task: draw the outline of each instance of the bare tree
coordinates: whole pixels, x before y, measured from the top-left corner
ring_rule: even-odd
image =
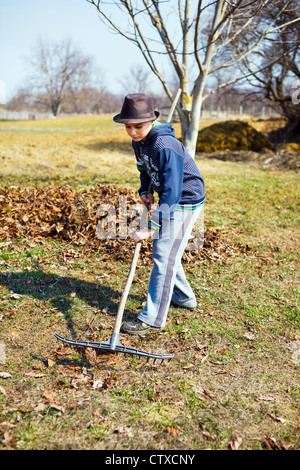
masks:
[[[281,136],[287,140],[296,138],[300,142],[300,104],[295,92],[295,88],[300,89],[300,30],[299,25],[295,20],[300,17],[300,6],[298,0],[291,0],[290,6],[287,10],[283,8],[285,1],[283,0],[266,12],[267,18],[273,22],[276,17],[276,22],[279,26],[286,25],[282,28],[278,28],[275,34],[265,43],[263,48],[255,53],[256,61],[262,64],[266,63],[271,64],[256,73],[253,69],[253,64],[246,58],[243,62],[243,66],[247,73],[251,72],[249,80],[254,90],[255,89],[263,96],[267,103],[271,103],[283,115],[287,122],[286,128],[280,131]],[[278,60],[274,63],[272,59],[278,55],[278,51],[280,51]]]
[[[159,79],[167,96],[172,100],[172,91],[167,82],[166,75],[166,58],[177,76],[179,85],[183,91],[178,110],[181,122],[182,139],[189,152],[194,157],[202,106],[203,102],[214,92],[227,86],[232,85],[245,78],[250,72],[240,73],[238,65],[247,57],[252,61],[253,53],[262,47],[263,43],[278,31],[284,28],[285,24],[276,24],[277,17],[262,22],[265,10],[282,2],[278,0],[178,0],[176,6],[174,0],[145,0],[86,0],[96,8],[100,17],[110,28],[137,46],[151,70]],[[209,78],[222,71],[223,80],[216,83]],[[280,53],[276,50],[276,55],[263,68],[276,62]],[[292,0],[286,0],[281,10],[288,10]],[[236,53],[232,56],[233,44]],[[299,18],[292,22],[298,22]]]
[[[34,105],[31,96],[31,92],[27,87],[27,89],[23,87],[17,90],[17,91],[10,99],[6,104],[5,109],[15,111],[21,111],[25,110],[32,109]]]
[[[130,67],[129,73],[120,80],[120,83],[125,92],[125,94],[130,93],[145,93],[149,88],[151,83],[151,79],[150,77],[151,73],[149,70],[138,64]]]
[[[32,54],[27,60],[30,71],[29,81],[30,85],[31,93],[35,98],[38,103],[51,110],[55,116],[59,114],[63,105],[68,99],[72,98],[73,102],[90,80],[92,62],[91,58],[83,55],[74,45],[70,39],[63,42],[55,43],[40,40],[32,52]]]

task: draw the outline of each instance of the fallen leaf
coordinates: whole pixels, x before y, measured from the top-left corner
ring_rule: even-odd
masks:
[[[197,343],[197,345],[196,349],[199,350],[207,349],[208,348],[208,344],[201,344]]]
[[[194,391],[198,396],[201,395],[209,397],[211,399],[217,399],[217,398],[214,394],[210,392],[206,389],[200,386],[195,386],[194,389]]]
[[[188,363],[182,367],[184,368],[182,369],[190,369],[194,367],[194,364],[190,363]]]
[[[267,437],[265,440],[265,444],[267,449],[270,450],[281,450],[279,445],[277,443],[275,439]]]
[[[14,445],[16,440],[12,433],[8,431],[9,432],[4,433],[4,434],[3,438],[1,442],[6,446],[10,446]]]
[[[216,399],[217,398],[214,394],[210,392],[206,389],[202,389],[204,390],[204,394],[208,396],[208,397],[212,399]]]
[[[22,413],[28,413],[32,411],[32,408],[13,407],[9,408],[7,408],[6,407],[5,412],[11,412],[9,413],[13,412],[18,411]]]
[[[52,394],[54,393],[48,391],[44,391],[42,395],[47,401],[53,401],[57,399],[55,395],[56,394]]]
[[[133,433],[132,428],[131,426],[120,426],[114,430],[114,433],[127,434],[129,438],[130,437],[133,437]]]
[[[244,333],[243,337],[249,340],[249,341],[253,341],[255,338],[254,334],[250,333],[246,333],[248,332]]]
[[[232,451],[233,450],[239,450],[239,448],[242,443],[242,439],[240,438],[234,438],[233,441],[231,441],[229,445]]]
[[[12,299],[18,299],[22,297],[20,294],[12,293],[9,297]]]
[[[48,391],[44,391],[42,395],[46,400],[50,407],[62,412],[66,411],[65,410],[58,398],[53,393]]]
[[[274,399],[273,397],[269,396],[263,396],[261,395],[257,397],[257,401],[273,401]]]
[[[0,378],[4,378],[4,379],[12,377],[13,376],[9,373],[5,372],[0,372]]]
[[[45,375],[46,374],[35,372],[27,372],[29,373],[25,373],[25,376],[29,377],[36,378],[44,377]]]
[[[42,412],[46,410],[47,410],[48,406],[43,403],[39,403],[34,409],[35,412]]]
[[[76,292],[72,292],[68,294],[67,293],[66,298],[71,299],[75,297],[76,297]]]
[[[3,421],[5,422],[1,422],[0,425],[2,427],[13,428],[17,426],[9,422]]]
[[[47,363],[46,361],[47,365],[47,367],[52,367],[57,363],[51,359],[47,359]]]
[[[180,432],[178,427],[174,426],[167,426],[166,431],[167,429],[167,431],[172,437],[176,437],[178,436]]]
[[[268,413],[270,417],[276,421],[283,423],[283,424],[287,422],[287,420],[279,417],[276,415],[269,413]]]
[[[93,386],[94,389],[102,388],[104,384],[104,381],[101,379],[97,379],[99,380],[94,381]]]

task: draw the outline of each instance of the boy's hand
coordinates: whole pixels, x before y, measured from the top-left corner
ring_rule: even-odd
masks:
[[[144,194],[141,196],[141,200],[143,205],[147,205],[148,210],[150,211],[151,209],[151,207],[154,202],[154,198],[152,194],[150,193],[146,193],[148,194]]]
[[[143,241],[144,240],[150,238],[154,233],[154,231],[153,230],[143,229],[141,230],[137,230],[134,234],[134,243],[136,244]]]

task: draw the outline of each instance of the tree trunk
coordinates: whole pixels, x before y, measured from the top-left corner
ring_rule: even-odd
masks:
[[[200,119],[201,115],[201,111],[203,102],[204,87],[206,80],[206,74],[203,70],[196,81],[193,96],[193,100],[191,110],[192,111],[184,110],[181,117],[181,121],[182,141],[186,149],[190,154],[195,159],[196,148],[198,136]]]
[[[189,115],[191,116],[185,114],[181,122],[182,142],[185,147],[187,151],[192,157],[194,159],[195,157],[199,126],[200,119],[199,119],[198,115]]]
[[[215,9],[214,17],[212,25],[212,33],[210,37],[210,42],[207,48],[204,62],[200,65],[199,69],[200,69],[198,77],[194,84],[193,99],[191,111],[188,115],[188,124],[183,126],[184,133],[183,138],[184,143],[187,150],[194,159],[195,157],[196,149],[202,105],[203,104],[204,90],[205,85],[211,65],[212,59],[215,53],[215,42],[217,41],[219,33],[217,28],[224,14],[223,5],[224,4],[223,0],[218,0]]]
[[[283,130],[284,135],[283,137],[286,142],[291,142],[300,143],[300,114],[299,112],[297,116],[296,114],[291,118],[289,118],[288,122],[284,129]]]
[[[51,105],[51,109],[55,117],[59,115],[60,114],[61,106],[61,101],[53,99],[50,99]]]

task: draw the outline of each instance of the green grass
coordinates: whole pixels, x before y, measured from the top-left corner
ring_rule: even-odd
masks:
[[[300,449],[299,421],[299,363],[292,358],[300,339],[299,290],[298,277],[299,256],[298,173],[291,171],[278,171],[247,163],[237,163],[201,158],[197,162],[206,182],[205,226],[219,229],[219,244],[208,251],[208,255],[185,264],[186,273],[197,295],[198,305],[195,311],[170,308],[167,325],[163,331],[135,339],[121,334],[121,341],[133,347],[156,352],[174,352],[175,356],[170,363],[152,364],[122,355],[101,354],[64,347],[54,339],[54,332],[100,341],[110,339],[121,294],[127,278],[129,263],[109,256],[104,250],[96,251],[83,245],[58,240],[29,237],[0,241],[0,341],[5,344],[6,360],[0,366],[0,371],[12,376],[0,379],[0,448],[19,450],[60,449],[115,450],[228,450],[235,438],[241,439],[240,448],[246,450],[265,450],[271,441],[274,449]],[[48,122],[0,123],[2,139],[0,148],[10,163],[3,167],[0,186],[55,186],[67,184],[75,190],[89,189],[99,182],[138,189],[138,177],[131,154],[102,148],[94,137],[98,131],[111,140],[110,119],[97,121],[80,119]],[[138,266],[126,306],[125,315],[136,315],[145,301],[151,266],[151,260]],[[61,153],[51,153],[53,170],[43,173],[38,168],[38,153],[31,154],[31,168],[26,168],[26,156],[34,141],[45,157],[53,135],[59,144]],[[124,165],[121,170],[97,165],[97,157]],[[78,171],[73,163],[76,159],[95,163],[86,170]],[[59,171],[59,158],[70,155],[69,169]],[[64,251],[74,252],[74,258],[64,258]],[[7,158],[14,150],[16,161]],[[231,249],[227,252],[220,250],[225,244]],[[74,141],[64,139],[69,134],[74,136]],[[247,245],[251,248],[247,252],[240,247]],[[21,144],[23,135],[31,137]],[[86,145],[90,138],[94,145]]]

